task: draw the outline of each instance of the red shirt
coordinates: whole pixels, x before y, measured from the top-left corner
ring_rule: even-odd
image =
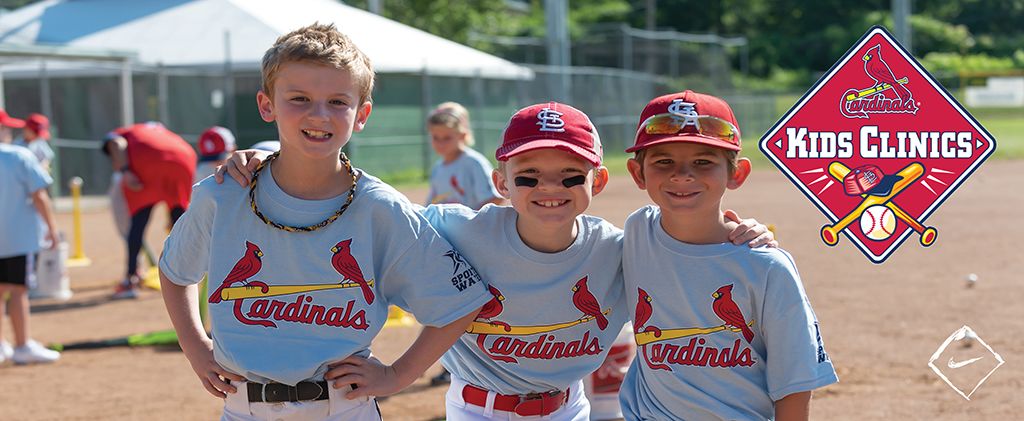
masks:
[[[171,208],[178,207],[187,208],[190,197],[197,159],[196,151],[182,138],[158,123],[142,123],[114,130],[114,133],[125,138],[127,143],[128,168],[142,181],[143,187],[140,191],[134,191],[122,186],[130,213],[135,214],[138,210],[163,201]]]

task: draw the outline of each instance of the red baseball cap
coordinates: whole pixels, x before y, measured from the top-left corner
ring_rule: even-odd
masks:
[[[25,127],[32,130],[34,132],[40,137],[44,139],[49,139],[51,135],[49,129],[50,124],[48,118],[44,115],[38,113],[34,113],[29,115],[25,122]]]
[[[875,165],[867,164],[850,171],[843,180],[846,194],[852,196],[858,196],[864,194],[878,196],[886,196],[890,193],[896,182],[900,181],[903,177],[899,175],[885,175],[881,169]]]
[[[634,145],[625,151],[631,153],[658,144],[673,142],[686,142],[697,143],[735,151],[741,151],[741,140],[739,127],[731,107],[722,99],[709,95],[687,90],[683,92],[661,96],[650,101],[641,113]]]
[[[218,156],[226,152],[235,146],[235,138],[229,129],[218,126],[212,126],[201,134],[198,140],[200,155],[205,156]]]
[[[520,110],[513,115],[503,133],[503,142],[495,154],[497,161],[506,161],[511,157],[532,150],[547,148],[561,149],[577,155],[596,166],[600,166],[603,154],[601,142],[596,128],[586,114],[571,106],[555,102],[548,102],[529,106]]]
[[[0,108],[0,125],[11,128],[21,128],[25,127],[25,121],[20,119],[15,118],[10,116],[4,109]]]

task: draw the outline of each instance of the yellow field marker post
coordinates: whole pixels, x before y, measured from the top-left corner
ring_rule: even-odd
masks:
[[[67,261],[66,266],[71,267],[82,267],[91,265],[91,260],[84,255],[83,244],[80,197],[81,195],[82,178],[75,176],[70,181],[73,209],[73,231],[74,235],[73,254]]]

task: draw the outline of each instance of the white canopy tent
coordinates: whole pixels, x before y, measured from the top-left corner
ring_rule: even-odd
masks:
[[[171,66],[224,66],[227,58],[233,69],[257,69],[263,54],[280,35],[314,22],[333,23],[369,55],[377,71],[382,73],[423,72],[440,75],[514,79],[531,77],[533,72],[503,59],[332,0],[48,0],[26,6],[0,16],[0,43],[15,44],[55,45],[87,49],[135,51],[141,64]]]

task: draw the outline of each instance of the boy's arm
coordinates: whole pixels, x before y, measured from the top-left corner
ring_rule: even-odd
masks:
[[[397,393],[412,383],[446,352],[465,331],[466,327],[476,318],[479,308],[443,327],[424,327],[416,340],[394,364],[387,366],[375,358],[367,358],[351,356],[334,365],[325,375],[325,379],[329,381],[333,380],[335,389],[350,385],[358,386],[346,394],[347,400],[365,396],[385,396]]]
[[[244,381],[245,377],[229,372],[216,363],[213,352],[213,342],[206,333],[200,321],[198,306],[198,289],[196,285],[182,286],[173,283],[161,271],[160,276],[161,290],[165,304],[180,345],[192,368],[201,381],[205,389],[211,394],[220,398],[225,398],[227,393],[236,393],[237,389],[224,380]]]
[[[39,214],[43,219],[48,229],[47,235],[50,242],[50,249],[56,248],[60,242],[58,230],[54,216],[51,207],[51,202],[46,188],[41,188],[31,194],[34,207]]]
[[[775,402],[775,421],[805,421],[809,419],[809,405],[811,398],[812,391],[799,392],[788,395],[778,401]]]

